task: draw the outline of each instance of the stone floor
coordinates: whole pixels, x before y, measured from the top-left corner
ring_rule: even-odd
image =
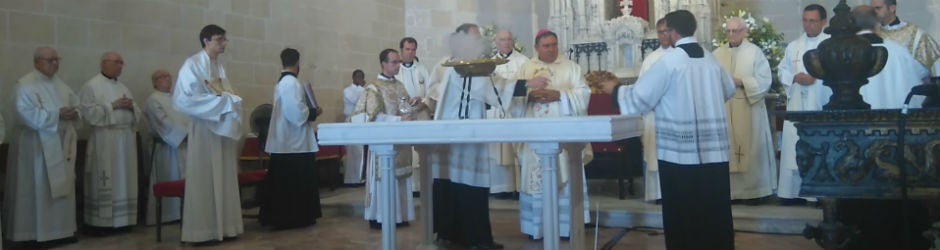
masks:
[[[324,217],[313,227],[282,231],[271,231],[260,226],[255,219],[245,218],[245,233],[237,239],[213,246],[199,248],[216,249],[379,249],[381,231],[369,229],[368,224],[361,219],[362,188],[342,188],[335,191],[322,190]],[[601,193],[596,195],[592,192],[592,206],[597,203],[601,204],[601,227],[597,230],[591,228],[586,230],[586,245],[582,249],[623,249],[652,250],[665,249],[661,230],[645,225],[656,225],[658,219],[649,219],[656,217],[658,206],[643,202],[634,196],[622,201],[618,200],[615,195]],[[774,227],[774,224],[790,224],[817,221],[821,213],[818,209],[808,207],[746,206],[735,206],[736,249],[784,250],[789,249],[821,249],[815,243],[789,231],[792,226]],[[79,243],[62,246],[54,249],[98,249],[102,250],[147,249],[174,249],[195,247],[179,243],[180,230],[179,223],[164,226],[163,242],[157,243],[155,239],[155,227],[138,227],[129,233],[104,237],[79,236]],[[541,249],[541,242],[530,240],[519,232],[517,212],[513,201],[493,200],[491,207],[491,218],[494,238],[508,249]],[[409,227],[401,228],[398,232],[398,249],[413,249],[417,246],[420,230],[418,222]],[[247,209],[245,214],[257,214],[257,209]],[[563,249],[573,249],[566,242],[562,242]],[[758,223],[741,223],[741,219]],[[623,226],[605,226],[619,223]],[[453,249],[442,245],[440,249]]]

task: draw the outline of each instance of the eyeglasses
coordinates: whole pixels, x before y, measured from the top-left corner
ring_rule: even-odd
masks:
[[[122,60],[103,60],[106,62],[110,62],[115,63],[120,65],[124,65],[124,61]]]
[[[214,36],[209,40],[211,41],[213,41],[226,42],[230,40],[226,37],[221,35],[216,35],[218,36]]]
[[[674,30],[672,29],[670,29],[666,28],[668,29],[658,30],[657,29],[657,33],[663,35],[665,35],[670,32]]]
[[[55,57],[51,58],[36,58],[39,60],[46,61],[52,63],[57,63],[62,59],[59,57]]]
[[[724,32],[728,34],[742,33],[747,30],[745,29],[747,28],[740,28],[736,29],[726,29]]]

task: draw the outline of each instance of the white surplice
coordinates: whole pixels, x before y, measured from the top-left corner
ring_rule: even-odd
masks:
[[[518,74],[517,79],[531,79],[537,76],[545,76],[550,79],[547,89],[555,90],[560,92],[560,101],[545,103],[538,103],[534,101],[526,101],[525,118],[540,118],[574,116],[587,116],[587,108],[590,97],[590,89],[585,81],[579,65],[565,58],[559,57],[553,62],[546,62],[536,59],[530,60],[523,65]],[[522,144],[519,150],[518,155],[522,170],[520,197],[520,227],[522,232],[537,239],[542,237],[542,182],[541,165],[538,157],[531,148],[529,144]],[[561,151],[558,164],[560,179],[558,187],[564,189],[559,194],[559,219],[560,236],[569,236],[571,227],[569,219],[573,212],[570,206],[570,185],[569,178],[580,178],[585,181],[584,171],[581,171],[581,176],[569,176],[568,171],[572,168],[582,168],[592,159],[593,154],[589,146],[584,143],[561,144]],[[584,214],[585,223],[590,222],[586,181],[583,186],[584,211],[577,211]]]
[[[713,54],[725,70],[735,78],[741,79],[743,87],[736,87],[735,95],[725,103],[727,117],[731,152],[729,165],[731,194],[731,199],[750,199],[759,198],[771,195],[776,185],[776,165],[768,114],[764,98],[769,91],[772,81],[772,75],[768,61],[759,47],[744,39],[739,47],[731,48],[726,44],[716,49]]]
[[[173,108],[170,93],[155,91],[147,98],[144,110],[145,116],[151,129],[151,135],[153,139],[153,143],[150,179],[151,188],[149,192],[146,224],[150,225],[156,223],[156,199],[153,195],[152,185],[156,183],[182,179],[185,172],[185,165],[187,146],[186,138],[190,124],[189,117],[180,113]],[[162,202],[162,219],[164,223],[181,219],[181,199],[167,198]]]
[[[929,72],[927,68],[916,60],[907,50],[899,44],[890,40],[884,40],[883,43],[872,45],[883,47],[888,50],[888,58],[883,70],[876,75],[869,78],[868,84],[863,85],[859,91],[865,102],[871,105],[871,109],[899,109],[903,106],[905,99],[911,88],[922,83],[922,79],[928,76]],[[912,97],[910,104],[910,108],[920,108],[925,97],[917,95]],[[869,30],[864,32],[871,33]]]
[[[112,102],[123,97],[133,99],[130,90],[120,81],[110,79],[99,73],[86,82],[80,93],[81,109],[86,122],[92,126],[93,130],[88,140],[87,155],[84,173],[84,222],[89,225],[100,227],[122,227],[137,224],[138,179],[136,126],[142,112],[134,102],[132,111],[123,109],[117,110],[112,108]]]
[[[460,98],[464,85],[464,78],[452,68],[446,68],[440,85],[441,95],[437,102],[434,116],[434,120],[459,120],[465,110],[467,115],[466,119],[485,119],[485,104],[490,104],[493,109],[504,109],[509,107],[499,107],[500,100],[507,102],[512,95],[511,90],[505,90],[506,86],[513,87],[508,84],[504,84],[500,78],[480,77],[474,77],[470,78],[468,97],[469,101],[462,104]],[[428,151],[428,165],[434,178],[448,179],[452,182],[476,187],[489,188],[491,183],[490,176],[490,165],[486,164],[489,160],[488,144],[448,144],[446,145],[436,145]],[[497,85],[500,96],[495,95],[493,80],[498,81]]]
[[[201,50],[186,60],[180,68],[172,96],[173,105],[176,110],[190,117],[191,121],[189,128],[186,158],[184,179],[186,179],[185,200],[183,207],[182,242],[199,242],[237,236],[243,232],[243,226],[237,176],[238,168],[238,142],[242,135],[241,126],[242,99],[236,94],[226,78],[225,70],[218,60],[211,60],[205,51]],[[210,90],[206,83],[222,82],[215,87],[223,91],[217,94]]]
[[[622,86],[615,90],[614,95],[622,115],[639,115],[656,108],[656,129],[657,159],[683,165],[695,165],[728,162],[729,152],[725,110],[716,104],[723,104],[734,95],[735,90],[732,78],[720,66],[712,54],[705,52],[702,58],[691,58],[685,50],[678,48],[665,53],[634,85]],[[676,42],[676,46],[696,43],[693,37],[685,37]],[[690,96],[697,97],[688,101],[671,101],[686,99]]]
[[[76,130],[81,121],[64,121],[59,119],[59,108],[64,107],[79,107],[79,99],[65,83],[57,77],[47,77],[36,70],[19,79],[16,89],[15,98],[16,129],[11,138],[3,212],[3,228],[5,239],[16,241],[47,241],[73,236],[76,230],[75,190],[74,186],[77,139]]]
[[[805,86],[794,82],[794,77],[799,73],[807,73],[803,61],[803,55],[808,51],[814,49],[824,40],[829,38],[829,34],[821,33],[815,37],[808,37],[805,33],[788,45],[783,58],[778,66],[778,78],[784,87],[787,98],[787,111],[817,111],[822,110],[822,106],[827,103],[832,93],[831,89],[822,85],[823,81],[818,79],[811,85]],[[796,129],[792,121],[784,121],[781,138],[780,157],[777,196],[783,198],[798,198],[802,181],[796,163],[796,143],[799,139]],[[800,197],[814,200],[814,198]]]
[[[365,86],[365,91],[357,102],[355,110],[350,120],[355,123],[370,122],[400,122],[402,115],[398,108],[400,97],[408,98],[408,94],[401,82],[393,78],[389,78],[379,75],[377,81]],[[394,206],[398,207],[395,222],[396,223],[406,222],[415,220],[414,209],[414,201],[411,191],[413,170],[412,163],[412,146],[397,145],[393,148],[396,152],[394,163],[395,183],[391,191],[396,197]],[[381,205],[379,197],[381,190],[379,186],[382,177],[379,169],[378,158],[370,151],[367,156],[366,181],[366,191],[364,215],[365,220],[374,220],[380,223],[385,221],[379,209]]]
[[[658,168],[658,161],[656,157],[655,122],[655,111],[650,111],[647,113],[643,114],[643,118],[644,126],[643,133],[641,138],[643,147],[643,157],[645,169],[644,174],[644,200],[649,201],[654,201],[662,198]],[[660,47],[645,57],[642,63],[639,75],[641,76],[666,53],[674,48],[664,48]]]
[[[364,147],[360,145],[345,145],[346,155],[344,158],[344,184],[361,184],[365,181],[362,177],[363,171],[365,171],[364,152]],[[364,88],[355,84],[351,84],[343,90],[344,110],[344,114],[346,117],[346,121],[348,122],[354,110],[356,103],[363,92]]]
[[[503,99],[509,101],[503,103],[504,109],[491,108],[486,111],[485,119],[502,119],[514,117],[521,117],[525,110],[524,97],[511,97],[514,86],[517,80],[518,70],[530,59],[518,52],[512,51],[509,55],[503,55],[498,53],[492,58],[501,58],[509,60],[507,63],[496,66],[495,75],[504,80],[495,83],[503,91],[510,96]],[[513,144],[509,143],[504,143],[500,144],[492,144],[488,145],[489,157],[487,163],[490,167],[490,193],[513,192],[518,192],[520,189],[519,183],[520,169]]]
[[[304,88],[307,83],[302,83],[293,75],[284,75],[279,81],[275,88],[273,107],[268,134],[268,142],[266,145],[265,152],[273,154],[289,154],[318,152],[319,149],[317,143],[315,133],[316,128],[314,123],[308,120],[309,113],[317,111],[310,108]]]

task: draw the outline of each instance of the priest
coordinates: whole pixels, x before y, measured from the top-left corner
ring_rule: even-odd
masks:
[[[911,88],[921,84],[923,79],[927,78],[929,73],[927,68],[916,60],[906,48],[891,40],[885,40],[875,32],[879,27],[875,9],[870,6],[860,5],[853,8],[853,16],[861,31],[858,32],[859,36],[871,42],[873,46],[885,47],[888,51],[888,58],[883,69],[876,75],[869,78],[869,82],[861,87],[860,92],[865,102],[871,105],[871,109],[901,109]],[[924,100],[924,96],[915,96],[911,99],[910,107],[919,109]]]
[[[656,109],[657,155],[662,186],[663,204],[663,222],[666,249],[734,249],[734,239],[730,203],[728,162],[730,153],[724,103],[734,95],[735,85],[733,80],[712,55],[703,50],[694,38],[696,19],[689,11],[681,10],[666,14],[667,36],[678,48],[668,52],[632,85],[625,86],[607,82],[600,87],[603,92],[611,94],[621,113],[627,115],[637,115]]]
[[[783,86],[787,97],[786,111],[817,111],[822,110],[822,106],[827,103],[832,93],[831,89],[823,85],[823,80],[815,78],[808,74],[803,62],[803,56],[807,51],[815,49],[824,40],[829,38],[829,34],[821,33],[827,21],[827,11],[819,4],[810,4],[803,9],[802,16],[802,24],[804,33],[798,38],[787,45],[783,58],[778,66],[778,78]],[[790,121],[784,121],[782,132],[779,174],[777,195],[781,200],[781,205],[802,205],[809,201],[815,201],[815,197],[800,197],[800,187],[802,182],[796,162],[796,144],[799,139],[794,123]]]
[[[935,76],[940,75],[940,64],[937,64],[937,60],[940,59],[940,45],[927,33],[915,25],[901,20],[897,15],[897,0],[870,0],[870,4],[875,10],[882,25],[881,29],[877,31],[882,38],[896,42],[908,50],[918,62],[931,71],[931,75]]]
[[[273,226],[276,230],[305,227],[316,223],[316,219],[322,217],[318,186],[318,169],[316,165],[316,153],[318,149],[315,133],[316,129],[314,122],[322,110],[314,101],[311,83],[301,83],[297,77],[300,69],[300,53],[295,49],[287,48],[282,51],[280,56],[283,68],[281,75],[274,92],[273,108],[265,151],[271,155],[271,164],[261,189],[262,199],[259,217],[260,224]]]
[[[503,249],[502,245],[494,242],[489,214],[490,167],[487,148],[488,144],[450,144],[448,145],[436,145],[427,151],[428,165],[433,173],[437,173],[433,184],[433,194],[434,232],[438,234],[438,239],[474,249]],[[497,92],[508,98],[513,93],[503,90],[496,90],[490,77],[472,77],[468,80],[459,74],[452,68],[446,68],[440,82],[433,82],[439,87],[441,95],[437,98],[434,120],[472,120],[485,118],[485,107],[488,103],[494,109],[504,109]],[[478,26],[474,24],[462,24],[450,37],[451,60],[473,60],[483,55],[483,45]],[[508,85],[499,83],[500,88]]]
[[[128,229],[137,223],[137,200],[138,196],[137,173],[137,152],[136,127],[142,113],[134,101],[130,91],[118,78],[122,72],[124,61],[118,53],[107,52],[102,55],[100,63],[101,71],[86,82],[80,93],[81,108],[83,119],[94,128],[88,140],[84,187],[84,223],[94,228],[99,233],[108,233],[116,229]]]
[[[358,145],[345,145],[346,157],[344,157],[344,178],[343,183],[349,185],[362,185],[365,180],[364,176],[365,166],[364,150],[366,146]],[[365,83],[364,76],[364,72],[357,68],[352,74],[353,83],[348,86],[343,90],[344,111],[345,118],[348,123],[356,104],[364,89]]]
[[[429,73],[427,67],[420,63],[416,55],[418,48],[418,44],[415,38],[411,37],[405,37],[398,42],[402,60],[400,70],[394,77],[403,84],[410,98],[418,98],[425,99],[427,96],[427,92]],[[415,172],[419,171],[420,165],[419,159],[417,151],[412,150],[412,166]],[[417,112],[414,115],[416,120],[429,120],[431,119],[427,109]],[[419,178],[411,178],[412,186],[412,191],[416,192],[420,191],[420,183]]]
[[[60,59],[54,49],[47,47],[40,47],[35,50],[33,57],[35,70],[19,79],[15,89],[14,102],[17,128],[10,145],[5,194],[3,205],[3,224],[4,238],[14,242],[35,241],[40,243],[58,241],[75,242],[76,223],[75,196],[75,166],[77,139],[76,130],[80,124],[79,98],[57,75]]]
[[[579,65],[559,55],[557,35],[550,30],[540,30],[535,39],[535,48],[537,56],[523,65],[519,72],[518,79],[527,79],[526,84],[527,88],[525,118],[541,118],[575,116],[586,116],[591,88],[587,86]],[[584,225],[571,225],[569,218],[583,215],[586,223],[590,220],[588,209],[588,198],[584,172],[574,176],[569,175],[569,169],[581,168],[593,158],[590,147],[583,143],[563,144],[558,168],[561,178],[560,185],[563,189],[559,194],[560,237],[569,237],[572,227]],[[534,239],[540,239],[542,235],[542,192],[541,167],[538,157],[528,143],[520,147],[519,156],[522,169],[520,199],[519,203],[521,231]],[[583,209],[572,211],[570,199],[571,183],[568,179],[579,178],[583,186]]]
[[[509,143],[488,145],[490,172],[490,193],[495,194],[500,198],[518,197],[520,172],[513,144]],[[509,30],[500,30],[496,36],[497,54],[492,57],[509,60],[505,64],[497,65],[494,72],[496,76],[509,81],[500,81],[493,84],[512,84],[516,82],[518,71],[529,59],[514,49],[515,39]],[[495,108],[491,105],[487,105],[486,119],[502,119],[514,117],[522,117],[524,110],[524,97],[512,97],[503,105],[505,109]]]
[[[396,155],[394,162],[395,176],[381,176],[377,161],[379,157],[367,151],[366,187],[364,218],[370,222],[370,227],[374,229],[381,229],[382,223],[394,223],[398,226],[406,226],[415,219],[411,184],[411,176],[413,175],[411,146],[399,145],[395,147]],[[423,109],[420,98],[410,98],[403,84],[394,77],[398,72],[401,65],[401,58],[395,49],[385,49],[378,55],[382,71],[377,77],[377,81],[366,85],[365,90],[357,102],[350,122],[360,123],[367,122],[398,122],[415,120],[414,113],[406,113],[399,108],[399,104],[403,100],[410,104],[415,105],[412,110],[417,111]],[[383,218],[380,209],[381,178],[394,178],[394,188],[391,192],[396,197],[395,202],[398,211],[395,218]]]
[[[151,79],[154,90],[147,99],[144,109],[144,113],[151,130],[152,146],[150,181],[151,184],[182,179],[185,172],[185,165],[187,146],[187,138],[190,121],[188,117],[175,110],[172,105],[170,94],[173,87],[172,76],[165,70],[161,69],[152,73]],[[156,198],[150,189],[146,219],[146,224],[156,224],[156,213],[162,213],[162,222],[181,220],[181,199],[166,199],[162,204],[161,211],[155,211]]]
[[[217,244],[223,239],[236,237],[244,231],[241,214],[241,208],[237,178],[238,164],[238,142],[242,135],[241,127],[242,117],[242,98],[234,91],[227,78],[225,70],[219,57],[225,50],[227,42],[225,29],[211,24],[206,26],[200,31],[199,39],[203,49],[187,59],[180,68],[172,96],[173,105],[176,110],[188,116],[191,121],[188,131],[189,142],[185,165],[189,166],[184,176],[187,181],[185,192],[186,201],[183,206],[182,237],[181,241],[203,245]]]
[[[644,128],[642,137],[643,153],[643,158],[645,166],[644,177],[644,183],[645,187],[644,198],[647,201],[661,202],[662,197],[659,178],[658,165],[656,154],[655,125],[655,111],[652,110],[643,115]],[[666,53],[673,49],[672,43],[666,35],[668,28],[665,23],[665,19],[662,18],[657,21],[656,32],[657,30],[657,37],[660,47],[652,52],[644,58],[639,75],[641,76]]]
[[[728,43],[714,50],[713,54],[725,70],[730,73],[735,84],[735,96],[725,104],[731,150],[731,155],[729,164],[731,193],[731,200],[741,200],[750,205],[760,204],[761,198],[772,195],[776,180],[776,166],[768,115],[764,97],[770,89],[772,78],[770,66],[760,47],[748,41],[748,29],[743,19],[735,17],[726,22],[724,31],[728,39]]]

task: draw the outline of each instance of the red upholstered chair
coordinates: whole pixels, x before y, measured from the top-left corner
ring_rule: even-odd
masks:
[[[342,177],[339,170],[342,166],[342,160],[345,155],[345,148],[342,146],[328,146],[320,145],[316,156],[317,166],[319,173],[319,178],[318,182],[323,186],[330,187],[331,191],[336,189],[342,182]]]
[[[153,193],[156,199],[156,206],[155,210],[157,225],[157,242],[160,242],[162,238],[162,202],[163,198],[183,198],[185,191],[185,180],[172,181],[160,182],[153,185]]]
[[[157,241],[160,242],[162,238],[162,198],[178,198],[183,199],[185,192],[185,180],[176,180],[172,181],[160,182],[153,185],[153,193],[156,198],[156,206],[155,211],[157,223]],[[267,172],[266,170],[257,170],[240,173],[238,175],[238,179],[239,187],[245,186],[258,185],[265,179]]]
[[[268,170],[261,169],[263,170],[258,170],[243,172],[238,174],[238,180],[239,186],[246,186],[257,185],[264,181]]]
[[[628,183],[627,189],[630,195],[634,195],[633,182],[633,177],[642,174],[642,143],[639,137],[613,142],[593,142],[591,145],[594,155],[593,161],[588,164],[585,169],[585,174],[588,179],[601,179],[616,178],[618,181],[618,193],[621,200],[625,199],[624,191],[624,178]],[[619,115],[619,112],[613,105],[611,96],[607,94],[592,94],[589,102],[588,111],[588,115]]]

